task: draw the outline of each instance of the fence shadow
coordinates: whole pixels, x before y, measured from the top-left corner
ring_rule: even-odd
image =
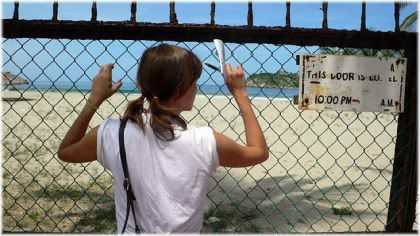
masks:
[[[383,221],[378,228],[383,228],[386,218],[386,210],[376,211],[367,205],[363,207],[365,201],[362,197],[364,191],[370,187],[366,184],[356,184],[350,183],[328,186],[317,186],[316,182],[321,179],[301,178],[291,175],[283,175],[259,180],[253,183],[229,186],[213,189],[208,196],[212,205],[209,209],[210,214],[205,215],[204,231],[209,232],[277,232],[281,233],[292,232],[316,232],[320,230],[327,232],[333,231],[337,232],[350,231],[369,231],[370,226],[379,216]],[[360,197],[345,197],[359,193]],[[228,193],[222,189],[234,189]],[[217,220],[226,221],[223,226]]]

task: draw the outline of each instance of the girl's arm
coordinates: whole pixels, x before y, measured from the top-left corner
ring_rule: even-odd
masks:
[[[59,147],[58,156],[61,160],[68,162],[74,162],[76,163],[93,161],[97,159],[96,155],[97,133],[98,127],[94,128],[86,134],[86,131],[90,121],[96,110],[102,103],[104,101],[111,96],[122,86],[122,82],[120,81],[112,85],[112,74],[113,64],[106,64],[108,65],[102,66],[98,74],[93,81],[92,87],[92,91],[83,109],[73,124],[68,131]]]
[[[245,129],[247,146],[244,146],[236,143],[231,139],[221,133],[215,132],[215,136],[220,165],[227,167],[243,167],[255,165],[267,160],[268,156],[268,149],[265,138],[251,106],[246,89],[244,75],[241,65],[234,69],[228,64],[226,67],[227,79],[227,85],[229,90],[234,97],[239,107],[241,115],[243,119]]]

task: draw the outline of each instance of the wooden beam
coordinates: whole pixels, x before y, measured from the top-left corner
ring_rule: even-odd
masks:
[[[292,28],[280,27],[263,27],[233,26],[202,24],[181,24],[173,25],[166,23],[144,23],[144,22],[133,24],[129,21],[123,22],[60,21],[42,20],[19,20],[5,19],[3,22],[3,38],[32,38],[73,39],[90,39],[94,40],[105,39],[138,40],[177,41],[212,42],[214,38],[219,38],[225,42],[246,43],[283,44],[289,44],[303,46],[338,47],[364,48],[385,49],[402,49],[408,44],[415,44],[417,39],[417,33],[401,32],[387,32],[335,30],[331,30],[325,31],[321,29]]]

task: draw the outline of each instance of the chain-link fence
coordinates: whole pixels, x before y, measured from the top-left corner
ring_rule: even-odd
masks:
[[[243,44],[227,43],[226,48],[227,62],[242,64],[247,74],[250,98],[268,144],[271,155],[266,162],[250,168],[219,168],[210,181],[208,192],[208,205],[205,212],[203,232],[339,232],[384,231],[387,217],[398,121],[398,115],[368,112],[299,111],[292,98],[298,93],[296,56],[303,53],[340,52],[344,49],[262,44]],[[109,116],[116,118],[123,112],[128,101],[139,95],[135,87],[135,78],[139,57],[145,49],[162,42],[154,41],[102,40],[2,39],[3,70],[30,81],[28,85],[7,84],[2,88],[3,124],[3,231],[23,232],[112,232],[116,231],[112,176],[97,162],[85,164],[67,164],[57,158],[58,145],[84,105],[89,93],[90,83],[102,63],[115,63],[114,80],[123,79],[124,85],[121,90],[103,104],[92,119],[91,127],[98,125]],[[244,128],[236,105],[222,82],[220,74],[205,67],[199,82],[199,92],[192,111],[182,115],[191,125],[208,126],[240,142],[245,142]],[[168,42],[192,50],[205,62],[217,65],[214,45],[210,43],[184,43]],[[379,55],[403,56],[401,51],[382,50],[373,52]],[[346,49],[359,53],[370,53],[363,49]]]

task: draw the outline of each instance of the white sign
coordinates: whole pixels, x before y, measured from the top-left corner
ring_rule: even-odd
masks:
[[[315,55],[300,55],[299,63],[300,67],[299,94],[299,109],[320,110],[352,111],[395,112],[403,112],[404,108],[405,77],[407,58],[381,57],[349,56],[325,55],[319,54]]]

